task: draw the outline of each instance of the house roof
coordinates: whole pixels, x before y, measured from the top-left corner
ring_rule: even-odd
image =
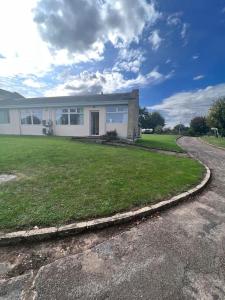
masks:
[[[6,90],[0,89],[0,101],[2,101],[8,99],[23,98],[25,98],[22,95],[16,92],[11,92]]]
[[[132,91],[131,93],[125,93],[103,94],[92,95],[72,96],[51,97],[29,98],[8,98],[0,101],[0,108],[38,108],[57,107],[80,106],[94,106],[118,104],[128,104],[129,100],[135,99],[135,95]]]

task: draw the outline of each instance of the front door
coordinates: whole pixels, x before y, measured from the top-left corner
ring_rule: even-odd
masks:
[[[91,135],[99,135],[99,112],[97,111],[93,112],[91,112]]]

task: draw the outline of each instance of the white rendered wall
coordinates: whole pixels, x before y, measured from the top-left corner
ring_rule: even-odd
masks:
[[[0,134],[6,134],[19,135],[20,133],[20,121],[19,114],[18,110],[14,109],[10,110],[9,109],[9,113],[10,123],[8,124],[0,124]]]
[[[99,113],[99,134],[103,135],[107,132],[115,129],[120,137],[127,138],[127,123],[121,124],[123,123],[106,123],[106,107],[102,106],[101,107],[97,106],[88,106],[84,108],[84,125],[56,125],[56,108],[43,109],[43,120],[53,120],[53,131],[54,135],[63,136],[91,136],[91,112],[98,111]],[[20,110],[16,109],[9,109],[10,120],[10,124],[0,124],[0,134],[30,135],[43,135],[42,131],[43,127],[42,125],[24,125],[20,124]]]
[[[106,126],[106,131],[109,131],[116,130],[119,137],[126,138],[127,138],[127,123],[107,123]]]
[[[90,122],[91,118],[91,112],[94,111],[98,111],[99,113],[99,134],[101,135],[105,134],[106,130],[106,111],[105,107],[94,107],[88,106],[90,107],[84,107],[84,124],[82,125],[56,125],[55,112],[55,110],[52,111],[54,127],[53,128],[54,135],[65,136],[89,136],[91,133],[91,126]]]

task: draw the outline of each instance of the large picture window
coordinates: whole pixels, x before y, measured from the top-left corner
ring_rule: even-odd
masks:
[[[9,110],[7,109],[1,109],[0,112],[0,124],[6,124],[10,123],[9,114]]]
[[[107,107],[106,120],[107,123],[127,123],[128,119],[128,106],[122,105],[120,106],[109,106]]]
[[[40,110],[36,110],[37,109],[33,110],[25,110],[21,111],[21,124],[24,125],[40,125],[42,122],[42,111]]]
[[[77,107],[77,108],[58,109],[56,111],[56,124],[59,125],[83,125],[84,119],[83,112],[83,108],[82,108]]]

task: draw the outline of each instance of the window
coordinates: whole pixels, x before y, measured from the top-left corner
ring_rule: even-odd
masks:
[[[2,109],[4,110],[0,110],[0,124],[6,124],[10,123],[9,114],[9,110],[7,109]]]
[[[111,106],[107,107],[106,120],[107,123],[127,123],[128,119],[128,106],[122,105],[120,106]]]
[[[83,125],[84,120],[83,113],[83,108],[70,108],[68,109],[57,109],[56,112],[56,124],[59,125]]]
[[[23,110],[25,111],[21,111],[21,124],[24,125],[40,125],[42,122],[42,111],[40,110]]]

